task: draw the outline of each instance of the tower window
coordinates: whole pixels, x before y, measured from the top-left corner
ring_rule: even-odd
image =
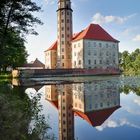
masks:
[[[63,32],[64,28],[64,27],[61,28]]]
[[[64,48],[62,48],[62,52],[64,52]]]
[[[62,34],[62,38],[64,38],[64,34]]]
[[[69,11],[68,10],[67,15],[69,15]]]
[[[64,19],[62,19],[61,22],[64,23]]]
[[[62,55],[62,59],[64,59],[64,55]]]

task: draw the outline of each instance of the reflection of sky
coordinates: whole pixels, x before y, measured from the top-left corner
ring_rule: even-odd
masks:
[[[102,140],[100,139],[107,140],[121,140],[125,139],[126,140],[130,140],[134,139],[135,140],[139,140],[140,134],[140,110],[139,106],[140,102],[140,97],[132,93],[131,93],[128,95],[126,95],[122,93],[120,98],[121,100],[121,104],[120,102],[121,108],[114,112],[102,125],[95,128],[91,126],[85,121],[78,117],[75,117],[75,132],[76,132],[75,136],[78,137],[79,140],[83,140],[87,139],[92,140],[90,139],[98,140]]]

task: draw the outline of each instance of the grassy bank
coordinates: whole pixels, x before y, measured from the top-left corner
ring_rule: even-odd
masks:
[[[3,79],[11,79],[12,77],[11,73],[0,73],[0,80]]]

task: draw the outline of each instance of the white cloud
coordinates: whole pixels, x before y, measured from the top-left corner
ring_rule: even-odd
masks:
[[[55,3],[57,1],[55,0],[45,0],[45,1],[47,5],[50,4],[51,5]]]
[[[125,118],[121,119],[117,120],[119,121],[109,120],[107,120],[103,125],[95,127],[98,131],[102,131],[107,128],[114,128],[124,126],[126,125],[134,128],[140,129],[140,126],[132,123],[130,122]]]
[[[140,34],[136,35],[133,39],[133,41],[140,41]]]
[[[140,106],[140,98],[136,99],[135,98],[134,103],[135,103]]]
[[[114,16],[110,15],[109,16],[105,16],[99,13],[97,13],[93,16],[92,20],[93,18],[93,23],[100,24],[114,23],[118,24],[122,24],[129,19],[135,16],[137,14],[133,14],[125,17]]]

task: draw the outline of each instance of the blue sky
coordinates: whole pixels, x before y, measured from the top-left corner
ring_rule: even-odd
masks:
[[[104,29],[116,39],[120,41],[119,48],[120,51],[128,50],[130,52],[134,51],[136,48],[140,48],[140,0],[71,0],[72,4],[73,14],[73,32],[78,32],[82,30],[87,27],[90,23],[97,23],[101,25]],[[29,54],[28,61],[35,60],[33,59],[38,58],[43,62],[45,62],[45,58],[44,51],[56,40],[57,32],[57,16],[56,18],[57,2],[59,0],[34,0],[38,5],[42,7],[43,11],[40,13],[35,13],[35,16],[37,16],[44,22],[44,26],[36,26],[35,28],[39,34],[40,35],[36,36],[31,35],[27,36],[27,40],[26,47]]]

